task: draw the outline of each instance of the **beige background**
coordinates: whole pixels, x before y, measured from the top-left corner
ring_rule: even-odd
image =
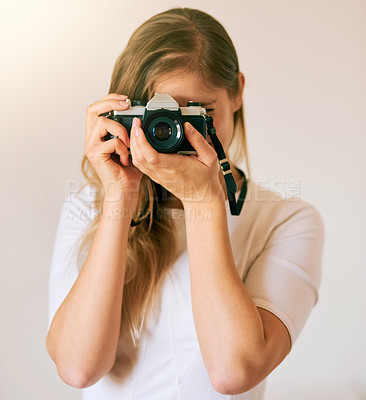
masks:
[[[366,98],[366,2],[362,0],[327,0],[169,1],[46,1],[29,1],[1,1],[0,25],[1,33],[1,105],[1,229],[0,312],[1,318],[0,399],[80,399],[80,391],[62,383],[45,348],[49,264],[58,216],[70,183],[78,183],[81,178],[79,167],[83,146],[85,106],[106,94],[114,62],[135,27],[154,13],[176,5],[197,7],[209,12],[223,23],[233,38],[246,79],[244,98],[250,157],[254,179],[288,195],[294,182],[299,182],[300,196],[315,205],[323,216],[326,226],[326,241],[323,276],[320,299],[293,351],[270,377],[267,390],[267,400],[349,400],[366,398],[366,302],[365,287],[366,269],[365,254],[366,232],[365,204]]]

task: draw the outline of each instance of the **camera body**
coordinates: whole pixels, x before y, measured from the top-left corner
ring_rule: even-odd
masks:
[[[189,122],[206,140],[206,121],[204,117],[205,109],[201,107],[200,103],[193,102],[189,102],[186,107],[180,107],[176,100],[167,93],[156,93],[154,97],[146,105],[141,101],[132,101],[131,107],[124,111],[112,111],[105,116],[122,124],[126,129],[129,136],[134,116],[140,118],[142,122],[142,128],[145,134],[147,140],[151,146],[161,153],[197,154],[184,135],[184,123]],[[115,137],[109,133],[105,137],[105,141]]]

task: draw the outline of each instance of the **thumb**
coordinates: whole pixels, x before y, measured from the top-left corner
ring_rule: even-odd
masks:
[[[194,149],[196,150],[197,154],[203,158],[205,158],[208,156],[211,158],[214,151],[212,148],[205,139],[202,134],[195,129],[190,123],[186,122],[184,125],[185,136]]]

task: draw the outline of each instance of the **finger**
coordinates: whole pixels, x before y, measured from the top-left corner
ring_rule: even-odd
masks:
[[[99,115],[107,112],[113,110],[125,110],[129,108],[130,104],[130,102],[125,100],[113,99],[105,99],[107,100],[99,101],[88,106],[88,109],[89,115],[95,115],[99,116]]]
[[[142,156],[140,162],[144,163],[148,163],[150,165],[154,165],[158,164],[161,158],[159,153],[149,144],[143,131],[141,128],[141,120],[138,118],[134,118],[132,127],[131,132],[131,137],[133,137],[134,143],[137,150]]]
[[[130,164],[129,159],[129,151],[127,147],[117,138],[115,139],[119,140],[119,144],[116,144],[116,148],[115,151],[120,157],[121,164],[127,166]]]
[[[90,143],[94,143],[102,141],[102,139],[108,132],[114,136],[118,136],[123,143],[124,143],[127,148],[130,147],[130,142],[126,128],[122,124],[118,122],[105,117],[99,116],[97,120],[92,129],[89,133],[86,141]]]
[[[184,125],[184,129],[185,135],[187,139],[192,146],[197,152],[197,158],[202,161],[207,165],[211,163],[217,159],[217,155],[214,149],[210,146],[206,140],[190,123],[186,122]]]
[[[85,153],[88,158],[91,162],[103,162],[109,159],[114,152],[118,154],[123,165],[129,165],[128,158],[128,150],[124,144],[117,138],[116,138],[103,142],[97,145],[91,146],[85,149]]]
[[[141,122],[138,118],[134,118],[133,121],[130,134],[130,145],[131,157],[134,164],[139,164],[141,165],[145,163],[145,161],[141,151],[138,146],[136,142],[136,136],[135,131],[137,128],[141,129]]]
[[[124,101],[128,99],[128,97],[129,96],[116,93],[109,93],[109,94],[95,101],[95,103],[101,102],[101,101],[113,99],[120,100]]]
[[[87,131],[91,129],[93,125],[101,114],[114,110],[119,111],[125,111],[130,107],[130,103],[125,100],[121,100],[113,98],[107,99],[95,102],[87,107],[86,116],[86,127]]]

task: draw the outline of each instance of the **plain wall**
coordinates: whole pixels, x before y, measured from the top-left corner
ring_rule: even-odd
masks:
[[[151,15],[174,6],[189,6],[207,11],[220,20],[227,29],[238,51],[241,66],[246,78],[244,101],[250,160],[254,180],[287,193],[294,181],[299,183],[300,196],[316,206],[323,216],[327,228],[320,298],[292,352],[269,378],[266,398],[272,400],[349,400],[366,398],[366,289],[365,149],[366,107],[366,2],[362,0],[330,0],[168,1],[47,1],[36,0],[12,2],[2,0],[0,18],[1,61],[0,66],[1,93],[1,193],[0,312],[1,318],[0,399],[81,399],[80,391],[63,383],[46,351],[45,340],[47,326],[49,266],[59,213],[69,185],[82,179],[80,165],[83,149],[85,107],[107,93],[114,62],[134,29]]]

